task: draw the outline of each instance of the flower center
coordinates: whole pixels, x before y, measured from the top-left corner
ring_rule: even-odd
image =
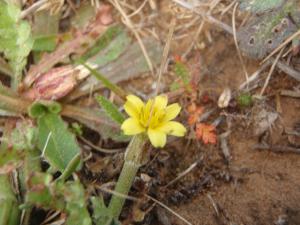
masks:
[[[145,105],[147,106],[143,107],[139,115],[139,121],[141,125],[145,128],[150,128],[154,129],[160,125],[163,121],[165,116],[166,115],[165,110],[160,109],[157,107],[153,106],[153,108],[151,107],[152,105]]]

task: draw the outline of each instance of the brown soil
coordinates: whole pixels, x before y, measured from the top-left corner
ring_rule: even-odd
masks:
[[[235,224],[252,225],[264,225],[283,224],[296,225],[300,224],[300,159],[298,154],[276,153],[269,151],[261,151],[253,150],[252,146],[258,142],[258,137],[254,137],[251,127],[247,126],[247,121],[238,121],[234,123],[230,137],[229,144],[232,158],[227,166],[222,158],[221,149],[204,146],[200,148],[192,148],[180,153],[182,162],[187,167],[195,161],[197,155],[204,155],[208,160],[204,164],[207,173],[191,172],[194,176],[195,181],[200,180],[212,173],[226,174],[228,178],[213,176],[216,181],[212,183],[212,187],[208,187],[185,203],[172,208],[192,224],[207,225]],[[236,91],[239,85],[244,80],[243,71],[232,40],[219,34],[218,39],[208,51],[203,51],[206,64],[208,68],[213,67],[200,83],[200,89],[213,89],[218,93],[227,86]],[[281,98],[281,104],[282,110],[280,123],[286,127],[291,127],[299,121],[299,99]],[[269,91],[286,87],[293,83],[283,74],[277,73],[268,88]],[[248,60],[245,64],[250,74],[260,67],[254,60]],[[184,224],[178,218],[173,218],[174,224]],[[285,138],[281,136],[278,144],[285,144]],[[268,104],[274,104],[274,98],[270,98]],[[247,118],[248,122],[251,123],[251,118]]]
[[[209,225],[300,225],[300,154],[288,153],[276,153],[271,150],[254,150],[253,146],[261,141],[264,136],[269,135],[269,142],[279,145],[289,145],[287,137],[281,130],[292,127],[299,122],[299,116],[300,100],[288,97],[281,97],[276,100],[276,93],[281,89],[292,89],[297,84],[285,74],[275,71],[265,93],[266,101],[257,100],[252,107],[240,110],[236,106],[223,110],[217,109],[216,113],[207,120],[211,122],[221,114],[226,112],[226,118],[217,129],[218,134],[228,130],[228,123],[232,132],[228,139],[231,158],[228,163],[224,158],[220,146],[204,145],[198,141],[185,139],[170,143],[163,151],[159,152],[153,149],[151,153],[152,157],[150,163],[141,169],[142,173],[148,174],[157,184],[147,193],[167,205],[192,224]],[[244,73],[238,57],[232,36],[210,25],[206,24],[197,42],[204,44],[203,49],[191,51],[191,56],[200,52],[201,58],[200,62],[201,66],[200,72],[201,80],[199,84],[199,99],[203,93],[209,93],[213,103],[208,107],[217,107],[216,101],[221,92],[227,87],[234,91],[238,89],[240,84],[245,81]],[[280,118],[276,120],[275,126],[260,136],[254,136],[254,118],[257,108],[265,108],[280,109],[281,106]],[[161,40],[165,41],[169,27],[171,3],[167,1],[162,1],[158,4],[159,16],[150,23],[156,30]],[[186,224],[167,210],[160,207],[153,210],[148,215],[152,219],[146,220],[140,224]],[[198,27],[188,28],[186,37],[172,43],[171,54],[183,54],[189,46]],[[152,84],[155,80],[151,78],[129,81],[135,88],[143,93],[153,92]],[[199,162],[195,168],[178,181],[167,188],[162,187],[195,162]],[[249,74],[255,72],[260,66],[258,61],[244,58],[245,65]],[[171,82],[175,77],[171,75],[162,77],[162,87],[168,87],[167,83]],[[183,108],[188,108],[186,96],[182,97],[178,98],[183,104]],[[128,216],[129,208],[125,208],[124,216],[127,220],[132,221]],[[230,15],[222,18],[228,25],[231,21]],[[251,94],[259,94],[260,88],[252,90]],[[179,20],[179,24],[190,21],[194,17],[189,17],[187,21]],[[231,1],[221,1],[226,7]],[[212,42],[208,41],[207,32],[211,35]],[[135,192],[131,195],[142,195]],[[186,121],[186,117],[182,116],[183,121]],[[263,84],[267,73],[262,80]]]

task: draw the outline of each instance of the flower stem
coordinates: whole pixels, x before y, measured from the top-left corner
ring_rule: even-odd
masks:
[[[125,157],[125,161],[122,170],[115,188],[115,192],[119,195],[113,195],[108,208],[111,214],[111,216],[117,219],[120,214],[126,199],[122,195],[128,195],[129,191],[131,187],[137,172],[142,163],[144,156],[143,148],[146,141],[145,135],[141,134],[133,137],[131,141],[126,150]]]

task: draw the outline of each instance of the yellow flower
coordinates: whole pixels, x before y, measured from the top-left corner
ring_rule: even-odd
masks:
[[[124,107],[125,110],[130,117],[124,121],[121,127],[125,135],[135,135],[141,133],[146,132],[151,142],[154,147],[163,147],[166,143],[166,136],[169,135],[180,136],[184,136],[186,132],[186,128],[179,122],[171,121],[173,119],[180,113],[181,107],[177,103],[167,106],[168,101],[167,96],[161,95],[149,100],[146,104],[139,98],[133,95],[129,95],[125,104]]]

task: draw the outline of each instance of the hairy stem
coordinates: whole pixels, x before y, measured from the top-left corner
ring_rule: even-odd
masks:
[[[122,170],[115,188],[115,193],[118,195],[113,195],[109,205],[109,209],[111,216],[117,219],[121,213],[125,200],[124,195],[128,195],[129,191],[131,187],[137,172],[142,163],[144,156],[143,149],[146,139],[144,135],[137,135],[132,138],[132,140],[127,148],[125,156],[125,161]]]

